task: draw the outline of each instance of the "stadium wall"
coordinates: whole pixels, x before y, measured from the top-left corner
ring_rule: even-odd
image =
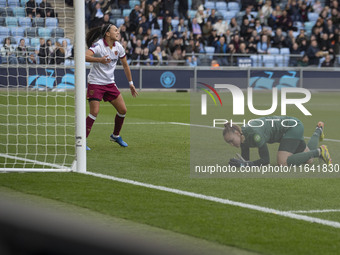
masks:
[[[190,82],[196,83],[197,79],[228,78],[228,83],[233,83],[241,88],[252,87],[256,89],[270,89],[274,87],[301,87],[309,89],[324,90],[339,90],[340,68],[325,69],[315,68],[256,68],[221,68],[215,69],[207,67],[131,67],[135,85],[138,89],[159,89],[166,90],[173,89],[177,90],[190,89]],[[56,67],[51,68],[33,67],[28,68],[0,67],[0,88],[15,87],[28,87],[34,89],[42,89],[46,88],[53,89],[74,89],[75,79],[74,68]],[[117,68],[116,73],[116,83],[121,88],[128,88],[128,84],[124,72],[123,68]],[[89,68],[87,68],[87,73],[89,72]]]

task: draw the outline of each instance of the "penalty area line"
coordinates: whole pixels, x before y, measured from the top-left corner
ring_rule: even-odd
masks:
[[[306,222],[319,224],[335,228],[340,228],[340,223],[335,221],[326,220],[309,216],[297,214],[292,212],[282,211],[274,209],[246,203],[234,201],[227,199],[220,198],[201,194],[177,189],[160,186],[122,178],[91,172],[80,173],[96,177],[110,180],[133,185],[167,192],[179,195],[200,199],[217,203],[248,209],[265,213],[273,214],[296,220],[300,220]]]
[[[289,211],[287,212],[294,213],[305,213],[309,214],[310,213],[325,213],[336,212],[340,212],[340,209],[320,209],[316,210],[303,210]]]

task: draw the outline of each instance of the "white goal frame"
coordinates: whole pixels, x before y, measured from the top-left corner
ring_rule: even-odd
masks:
[[[75,28],[74,41],[75,83],[75,138],[74,142],[75,150],[75,158],[71,167],[63,166],[56,164],[37,161],[30,159],[22,158],[15,156],[7,155],[0,152],[0,157],[2,157],[17,160],[21,160],[30,163],[36,163],[42,166],[46,166],[46,168],[0,168],[0,172],[70,172],[72,171],[85,173],[87,165],[86,158],[86,77],[85,54],[86,47],[85,44],[85,1],[76,0],[78,1],[74,1],[75,17],[74,16]]]

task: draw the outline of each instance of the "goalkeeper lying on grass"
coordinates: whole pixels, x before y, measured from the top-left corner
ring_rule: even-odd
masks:
[[[277,161],[278,165],[298,165],[308,163],[312,163],[313,158],[320,158],[328,164],[332,163],[327,147],[324,145],[318,146],[319,141],[322,141],[324,137],[324,122],[319,122],[312,136],[307,145],[304,140],[304,127],[301,121],[294,117],[282,116],[270,116],[251,121],[251,126],[247,125],[242,127],[228,123],[226,123],[223,132],[223,136],[226,142],[235,147],[240,148],[242,157],[238,159],[234,158],[230,159],[229,165],[239,167],[243,165],[255,166],[266,165],[270,163],[269,153],[267,144],[276,143],[280,143],[277,155]],[[249,161],[249,152],[250,148],[258,148],[260,159],[253,161]]]

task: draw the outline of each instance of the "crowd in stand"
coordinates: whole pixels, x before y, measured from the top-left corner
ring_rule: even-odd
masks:
[[[18,45],[13,37],[6,37],[3,42],[3,44],[0,49],[0,63],[17,64],[61,64],[65,62],[65,60],[73,58],[73,48],[65,39],[61,43],[56,39],[53,46],[51,39],[40,38],[40,43],[38,47],[32,51],[25,38],[20,39]],[[25,4],[25,9],[26,17],[32,18],[32,24],[34,24],[33,20],[38,17],[45,18],[51,17],[52,18],[57,17],[57,14],[51,4],[46,0],[42,0],[38,5],[35,0],[28,0]]]
[[[320,66],[320,59],[324,60],[321,66],[332,67],[336,59],[336,55],[340,54],[340,8],[338,0],[327,0],[323,3],[317,0],[288,0],[284,2],[255,0],[242,0],[239,4],[241,8],[239,13],[228,22],[219,14],[219,10],[205,8],[205,0],[192,0],[192,6],[188,6],[188,0],[178,0],[178,8],[174,8],[176,0],[141,0],[124,19],[123,24],[119,25],[121,34],[121,42],[132,65],[186,65],[190,66],[203,65],[211,65],[228,66],[237,64],[237,58],[247,56],[251,54],[269,54],[270,48],[288,48],[291,55],[288,66]],[[91,0],[86,2],[87,14],[87,24],[89,28],[106,24],[118,19],[112,19],[112,10],[129,8],[129,0],[119,0],[101,1]],[[318,15],[317,19],[311,30],[307,31],[305,24],[309,22],[309,16],[311,12]],[[206,51],[213,48],[214,56],[212,60]],[[189,17],[188,13],[189,9],[196,11],[195,16]],[[176,23],[171,22],[176,19]]]

